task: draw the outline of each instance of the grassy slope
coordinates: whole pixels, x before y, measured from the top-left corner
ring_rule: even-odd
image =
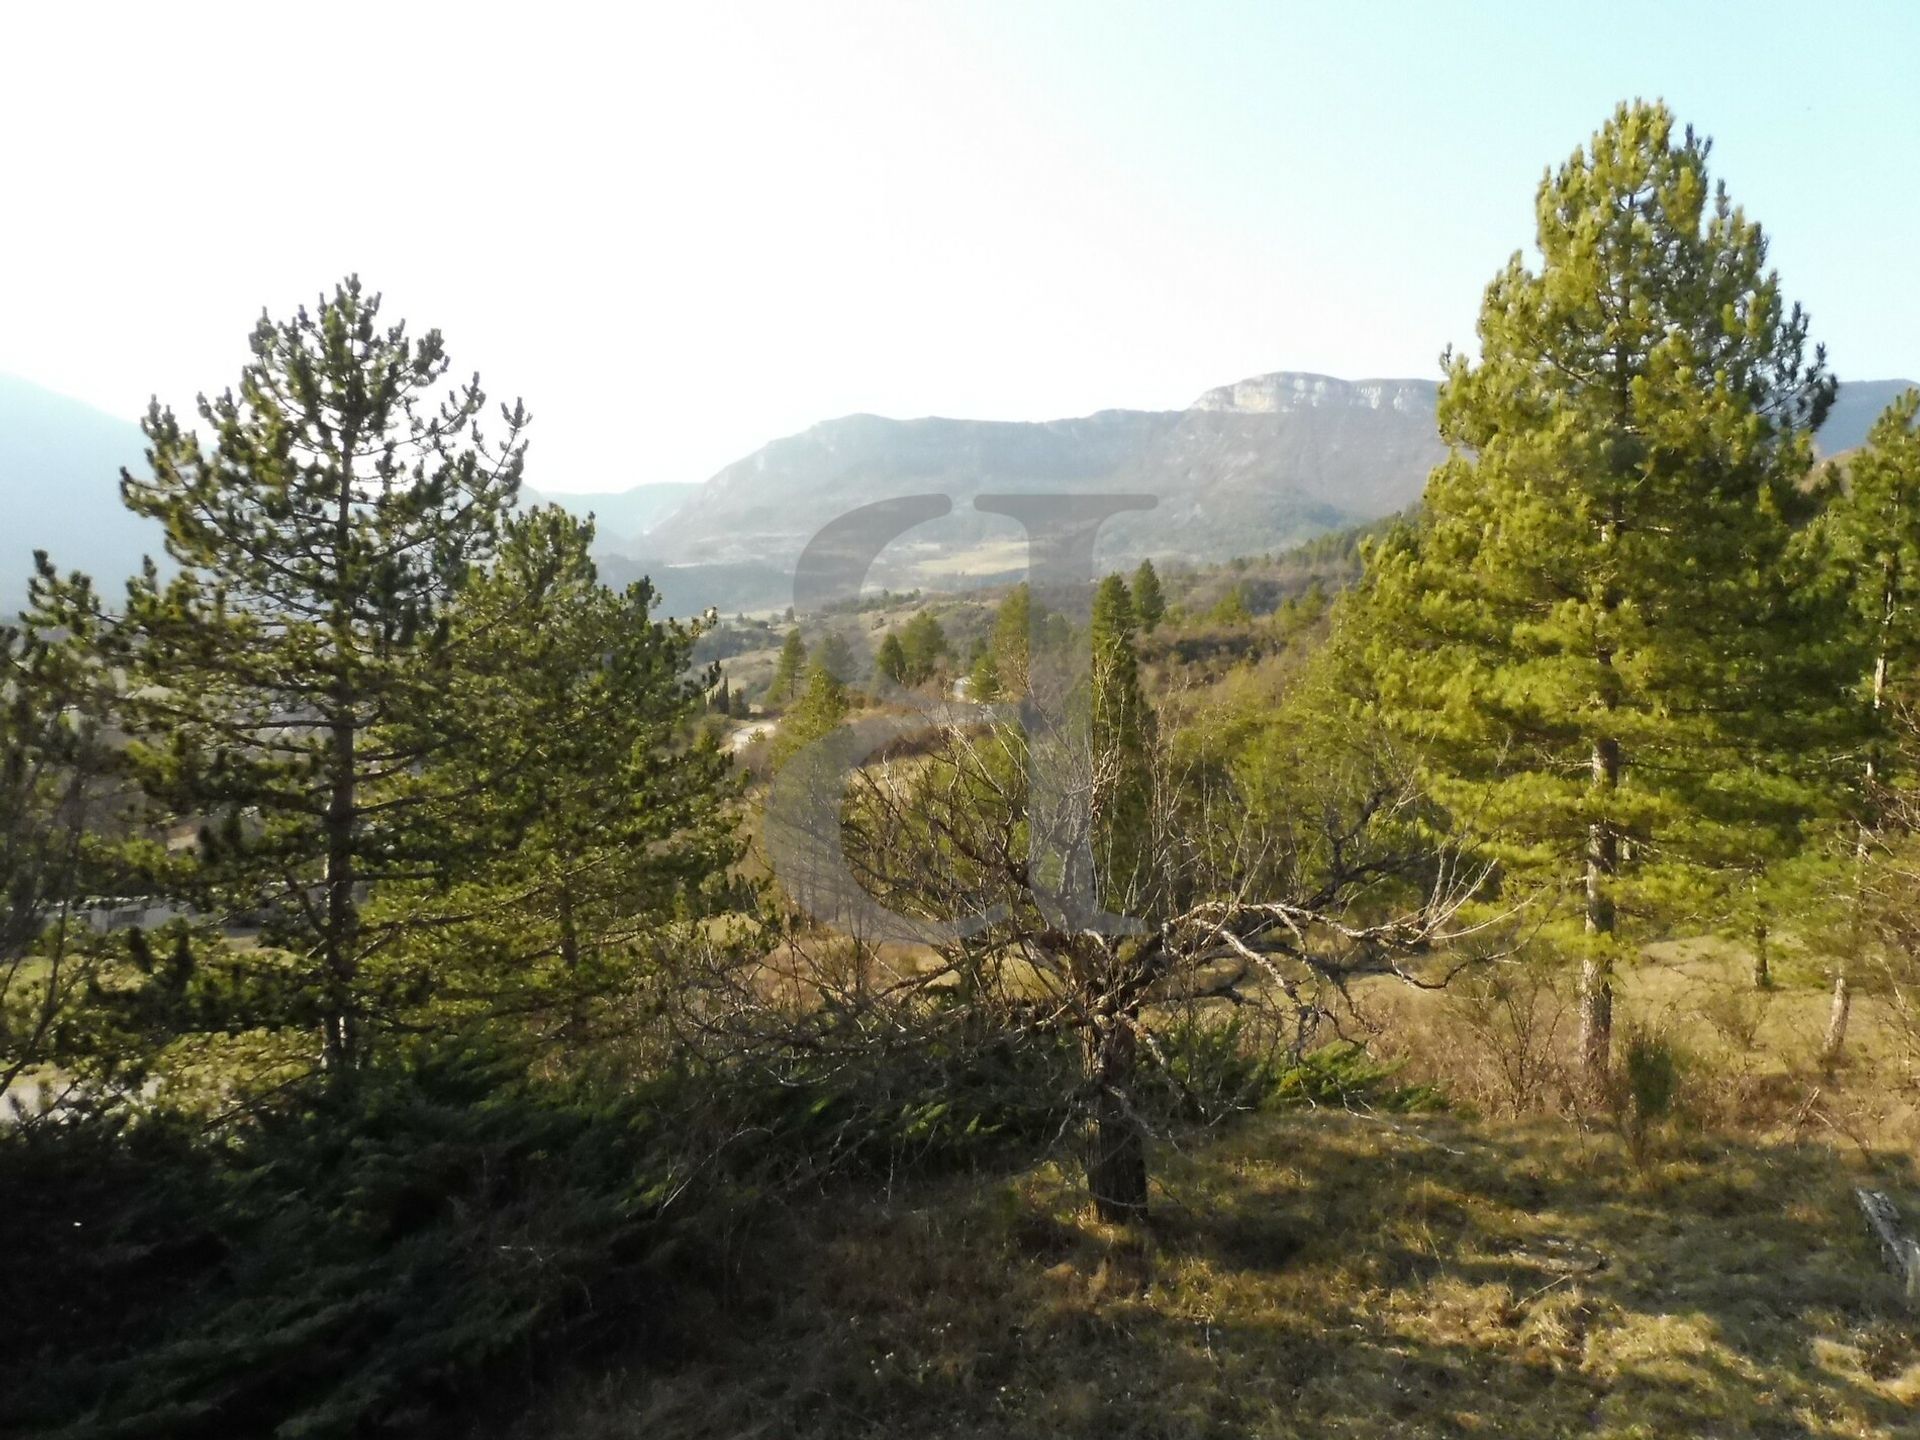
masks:
[[[1621,1017],[1670,1035],[1703,1061],[1701,1114],[1746,1113],[1738,1133],[1690,1129],[1667,1139],[1648,1174],[1634,1173],[1613,1136],[1560,1122],[1300,1115],[1250,1118],[1207,1142],[1161,1150],[1159,1216],[1145,1240],[1099,1227],[1080,1209],[1078,1181],[1051,1165],[1006,1182],[920,1186],[891,1201],[840,1198],[759,1237],[743,1262],[740,1292],[690,1323],[689,1357],[664,1370],[617,1367],[601,1380],[576,1377],[514,1432],[517,1440],[941,1437],[1425,1436],[1920,1436],[1920,1342],[1858,1219],[1851,1186],[1871,1179],[1920,1216],[1910,1083],[1870,985],[1862,986],[1844,1095],[1813,1068],[1825,1016],[1825,966],[1782,944],[1772,993],[1754,994],[1738,947],[1692,940],[1657,946],[1621,975]],[[1435,1053],[1443,1002],[1383,981],[1359,985],[1387,1046],[1463,1094],[1470,1055]],[[1592,1274],[1563,1268],[1604,1256]]]
[[[1920,1344],[1856,1217],[1850,1186],[1866,1174],[1920,1199],[1912,1157],[1789,1138],[1768,1142],[1675,1137],[1646,1175],[1632,1173],[1613,1138],[1551,1123],[1498,1127],[1443,1117],[1385,1119],[1321,1112],[1257,1118],[1164,1160],[1159,1215],[1145,1240],[1100,1228],[1081,1211],[1073,1181],[1050,1166],[1001,1185],[953,1184],[897,1201],[824,1206],[764,1240],[768,1263],[724,1312],[707,1317],[693,1363],[656,1378],[638,1371],[573,1388],[545,1405],[521,1434],[563,1440],[657,1437],[1102,1437],[1514,1435],[1518,1436],[1913,1435],[1920,1410]]]

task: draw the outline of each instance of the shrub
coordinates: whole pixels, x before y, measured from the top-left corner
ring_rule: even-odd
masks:
[[[666,1203],[681,1178],[641,1096],[610,1101],[534,1085],[495,1057],[440,1053],[265,1113],[249,1126],[210,1138],[171,1118],[90,1117],[6,1142],[0,1200],[35,1238],[9,1257],[9,1313],[36,1315],[34,1351],[0,1396],[0,1429],[78,1437],[344,1436],[368,1433],[428,1434],[453,1401],[510,1357],[528,1357],[612,1316],[665,1324],[661,1270],[678,1229]]]
[[[1071,1035],[918,1035],[892,1049],[861,1056],[799,1052],[768,1068],[744,1068],[732,1077],[720,1104],[744,1146],[730,1162],[738,1169],[749,1155],[766,1170],[755,1183],[786,1189],[843,1175],[886,1176],[912,1171],[930,1173],[988,1163],[1038,1147],[1055,1137],[1066,1123],[1079,1062]]]
[[[1744,1065],[1749,1062],[1758,1045],[1759,1033],[1765,1021],[1771,991],[1743,986],[1716,986],[1700,1003],[1700,1013],[1721,1039],[1737,1064]]]
[[[30,1342],[0,1382],[0,1432],[77,1440],[453,1434],[477,1397],[523,1379],[549,1358],[607,1335],[671,1343],[684,1286],[714,1280],[729,1232],[759,1204],[836,1176],[969,1164],[1051,1139],[1063,1121],[1066,1086],[1040,1070],[1074,1062],[1070,1046],[975,1042],[917,1045],[858,1059],[806,1054],[774,1070],[742,1064],[615,1086],[533,1081],[512,1055],[444,1044],[354,1077],[352,1085],[289,1093],[243,1122],[210,1131],[185,1115],[93,1113],[0,1136],[0,1205],[14,1236],[0,1299],[9,1315],[33,1317]]]
[[[1463,1034],[1467,1065],[1480,1073],[1476,1088],[1492,1113],[1518,1117],[1560,1107],[1569,1089],[1561,1042],[1569,1020],[1568,1006],[1545,963],[1502,968],[1466,979],[1448,991],[1445,1012]]]
[[[1638,1026],[1630,1026],[1625,1034],[1618,1065],[1607,1086],[1606,1099],[1615,1128],[1625,1142],[1636,1168],[1645,1169],[1658,1128],[1676,1113],[1681,1094],[1685,1061],[1680,1052],[1667,1038]]]
[[[1341,1105],[1404,1113],[1443,1109],[1446,1103],[1440,1088],[1431,1084],[1404,1085],[1393,1082],[1401,1063],[1376,1061],[1360,1043],[1341,1040],[1309,1052],[1280,1072],[1263,1108],[1275,1109],[1299,1105]]]
[[[1399,1063],[1378,1061],[1356,1042],[1339,1041],[1301,1053],[1275,1041],[1256,1036],[1237,1015],[1222,1024],[1187,1018],[1154,1037],[1165,1067],[1149,1074],[1144,1087],[1147,1105],[1163,1113],[1208,1122],[1238,1111],[1271,1110],[1314,1105],[1363,1106],[1378,1110],[1410,1111],[1440,1108],[1444,1102],[1436,1086],[1395,1084]]]

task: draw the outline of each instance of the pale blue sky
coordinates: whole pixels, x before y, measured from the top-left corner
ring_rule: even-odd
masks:
[[[828,3],[656,5],[613,17],[571,6],[178,6],[10,15],[0,67],[4,224],[0,224],[0,367],[123,413],[231,382],[259,307],[285,311],[350,268],[385,290],[396,312],[445,330],[457,362],[536,410],[532,482],[550,489],[614,489],[644,480],[697,480],[773,437],[848,411],[1046,419],[1110,406],[1177,407],[1212,385],[1282,367],[1347,375],[1430,375],[1446,342],[1467,342],[1483,284],[1531,231],[1534,186],[1625,97],[1659,95],[1716,140],[1716,170],[1770,233],[1789,296],[1805,301],[1842,377],[1920,376],[1920,305],[1909,269],[1920,209],[1909,167],[1920,135],[1920,5],[1156,3]]]

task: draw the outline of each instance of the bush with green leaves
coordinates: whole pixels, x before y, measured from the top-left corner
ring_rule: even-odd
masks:
[[[727,1236],[763,1204],[848,1177],[931,1171],[1032,1153],[1060,1130],[1063,1086],[1035,1072],[1072,1065],[1071,1046],[976,1037],[853,1057],[802,1054],[776,1067],[674,1068],[643,1084],[536,1081],[520,1056],[442,1041],[356,1073],[349,1084],[301,1086],[238,1122],[210,1125],[204,1116],[93,1109],[0,1137],[0,1204],[18,1238],[0,1282],[0,1302],[22,1325],[0,1393],[0,1434],[153,1440],[456,1433],[477,1401],[523,1383],[546,1362],[609,1335],[672,1342],[681,1286],[716,1281]]]
[[[1667,1037],[1635,1025],[1628,1030],[1616,1070],[1610,1078],[1606,1093],[1609,1113],[1637,1168],[1644,1168],[1652,1157],[1654,1141],[1661,1126],[1674,1117],[1680,1106],[1687,1063],[1685,1054]]]
[[[322,1436],[426,1432],[474,1387],[619,1316],[630,1326],[667,1326],[666,1289],[694,1210],[668,1204],[686,1181],[649,1095],[596,1096],[580,1088],[539,1086],[497,1055],[436,1051],[262,1114],[254,1125],[210,1135],[181,1118],[93,1114],[8,1139],[0,1170],[0,1202],[29,1244],[17,1247],[8,1264],[8,1313],[36,1317],[0,1398],[0,1430],[79,1437]]]

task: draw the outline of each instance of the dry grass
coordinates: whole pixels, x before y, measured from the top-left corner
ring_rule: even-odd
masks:
[[[974,1437],[1125,1437],[1676,1436],[1920,1437],[1920,1325],[1883,1272],[1851,1195],[1856,1183],[1890,1190],[1911,1220],[1920,1217],[1920,1125],[1910,1060],[1871,993],[1856,1008],[1850,1062],[1835,1076],[1816,1063],[1827,998],[1820,966],[1788,955],[1773,990],[1755,993],[1744,953],[1710,941],[1656,947],[1619,977],[1621,1023],[1665,1036],[1686,1058],[1679,1111],[1636,1163],[1606,1126],[1580,1117],[1551,1077],[1566,1072],[1572,1037],[1556,982],[1525,1002],[1548,1079],[1507,1084],[1487,1053],[1516,1027],[1468,1025],[1458,1001],[1367,982],[1358,999],[1376,1041],[1468,1101],[1468,1114],[1388,1117],[1325,1111],[1245,1118],[1213,1137],[1158,1146],[1156,1217],[1142,1232],[1101,1226],[1084,1207],[1078,1177],[1051,1163],[1014,1178],[941,1182],[881,1197],[842,1194],[773,1223],[746,1246],[733,1293],[679,1314],[684,1345],[676,1360],[574,1375],[511,1434],[514,1440]]]
[[[1313,1112],[1249,1120],[1195,1150],[1163,1149],[1157,1219],[1144,1235],[1101,1228],[1081,1209],[1074,1180],[1049,1166],[1007,1182],[940,1185],[906,1200],[825,1203],[760,1236],[740,1293],[690,1326],[688,1358],[667,1369],[617,1371],[554,1394],[516,1435],[551,1440],[915,1437],[1510,1436],[1893,1436],[1920,1431],[1920,1343],[1858,1220],[1849,1187],[1869,1175],[1912,1207],[1920,1192],[1911,1153],[1821,1138],[1669,1136],[1646,1172],[1633,1172],[1612,1137],[1551,1121],[1502,1126],[1447,1117],[1380,1118]]]
[[[1657,943],[1616,973],[1616,1022],[1662,1037],[1683,1055],[1688,1073],[1684,1102],[1694,1120],[1744,1132],[1812,1124],[1862,1143],[1910,1143],[1920,1135],[1920,1073],[1913,1048],[1871,973],[1857,982],[1846,1053],[1836,1075],[1819,1059],[1829,1013],[1826,964],[1784,945],[1776,956],[1771,989],[1752,985],[1750,953],[1725,941],[1704,938]],[[1489,1116],[1511,1118],[1576,1110],[1575,1024],[1570,974],[1511,977],[1504,1004],[1496,1004],[1463,984],[1446,993],[1416,991],[1387,978],[1368,978],[1351,988],[1356,1012],[1350,1023],[1379,1053],[1407,1062],[1409,1078],[1439,1082],[1456,1101]]]

